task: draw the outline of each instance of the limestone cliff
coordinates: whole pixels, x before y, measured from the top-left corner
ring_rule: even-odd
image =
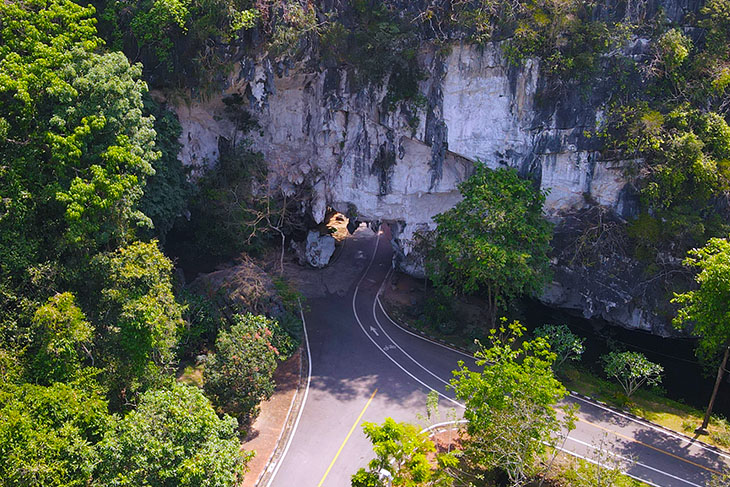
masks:
[[[419,84],[427,103],[399,105],[388,111],[385,89],[370,86],[354,89],[348,71],[307,67],[314,63],[301,62],[294,66],[275,65],[267,59],[256,62],[246,59],[237,65],[221,95],[178,105],[177,111],[183,128],[181,158],[185,164],[202,168],[217,161],[222,140],[235,140],[236,129],[225,113],[224,97],[239,93],[261,127],[253,136],[254,149],[260,150],[283,185],[309,184],[313,188],[309,207],[315,222],[321,222],[328,206],[360,221],[379,221],[392,223],[398,266],[413,274],[422,272],[416,255],[412,251],[414,231],[433,226],[432,217],[452,206],[460,196],[455,186],[467,177],[477,159],[491,167],[511,166],[549,192],[545,211],[559,226],[570,215],[596,205],[619,217],[630,215],[637,204],[625,177],[624,162],[602,159],[590,131],[596,128],[605,94],[599,80],[588,95],[575,89],[547,97],[536,60],[529,60],[519,67],[509,66],[499,45],[454,44],[446,53],[425,47],[420,59],[430,76]],[[545,303],[577,309],[587,317],[599,316],[620,325],[666,334],[665,320],[657,316],[648,301],[637,300],[618,282],[596,282],[611,278],[609,273],[580,272],[581,279],[566,279],[565,260],[556,259],[563,267],[543,297]]]

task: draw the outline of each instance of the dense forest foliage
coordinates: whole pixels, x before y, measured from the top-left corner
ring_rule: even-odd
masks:
[[[255,418],[258,402],[271,394],[273,369],[295,348],[294,298],[282,316],[246,314],[260,310],[227,308],[188,291],[174,278],[174,265],[165,252],[171,230],[194,235],[185,251],[222,259],[284,243],[286,235],[299,230],[300,199],[266,187],[266,163],[246,142],[246,133],[257,126],[238,100],[229,100],[230,115],[242,137],[226,151],[217,167],[193,184],[178,160],[180,125],[148,87],[201,96],[220,85],[231,62],[263,52],[274,62],[293,63],[314,52],[318,63],[350,70],[359,88],[386,84],[388,111],[400,103],[423,105],[417,83],[427,75],[418,59],[424,42],[448,51],[450,42],[499,43],[510,63],[517,65],[532,57],[541,59],[545,96],[606,88],[595,80],[611,78],[603,122],[589,133],[607,157],[630,162],[626,170],[640,197],[640,209],[627,227],[636,257],[650,260],[662,251],[682,257],[687,250],[728,234],[728,192],[730,188],[730,42],[730,0],[710,0],[679,22],[672,22],[651,2],[588,2],[577,0],[431,0],[415,2],[356,0],[338,8],[335,3],[290,0],[106,0],[9,0],[0,4],[0,377],[0,485],[232,485],[243,475],[248,455],[240,451],[240,436]],[[203,389],[175,382],[179,364],[202,352],[211,352]],[[549,227],[536,220],[534,267],[546,268]],[[505,296],[539,287],[545,276],[532,276],[525,262],[524,282],[515,289],[499,286]],[[496,173],[482,178],[505,178],[518,194],[527,191],[513,173]],[[646,53],[633,57],[630,47],[640,37],[651,45]],[[459,246],[444,233],[439,245],[449,266],[449,248]],[[545,197],[535,194],[524,206],[538,209]],[[449,284],[469,287],[454,274]],[[252,367],[261,375],[246,382]],[[475,242],[491,252],[492,242]],[[463,231],[452,224],[451,237]]]
[[[0,186],[0,375],[0,485],[234,485],[244,473],[249,454],[240,451],[240,437],[256,414],[258,401],[272,393],[271,377],[277,361],[291,353],[294,341],[275,318],[242,314],[247,310],[229,307],[224,314],[216,304],[183,289],[173,276],[173,263],[162,251],[161,244],[194,193],[178,157],[180,128],[175,116],[150,97],[141,66],[114,49],[114,36],[103,41],[96,29],[100,10],[65,0],[33,0],[0,5]],[[219,329],[218,353],[212,353],[208,397],[197,387],[175,383],[175,372],[181,362],[215,347]],[[256,382],[225,397],[213,387],[264,363]],[[230,356],[232,343],[250,360],[242,364]]]

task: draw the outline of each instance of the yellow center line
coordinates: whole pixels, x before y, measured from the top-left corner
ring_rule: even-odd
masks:
[[[634,438],[625,435],[613,430],[591,422],[581,418],[576,418],[580,421],[589,425],[630,441],[664,454],[681,461],[692,465],[710,472],[712,473],[721,474],[721,472],[706,466],[697,463],[667,451],[643,442]]]
[[[376,394],[378,390],[376,387],[372,394],[349,431],[333,459],[329,465],[318,485],[318,487],[321,487],[348,440],[357,426],[358,426],[362,417],[372,401]]]

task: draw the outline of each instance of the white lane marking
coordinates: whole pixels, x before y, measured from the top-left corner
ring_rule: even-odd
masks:
[[[379,244],[380,236],[380,231],[377,235],[375,248],[370,261],[366,269],[355,288],[352,301],[352,309],[356,320],[362,331],[375,346],[390,360],[399,368],[415,381],[430,390],[435,392],[441,397],[463,408],[464,405],[454,400],[420,380],[402,366],[385,351],[383,350],[367,331],[362,323],[356,310],[356,298],[361,284],[371,267],[376,255]]]
[[[375,327],[371,326],[370,325],[370,330],[375,336],[379,336],[379,335]]]
[[[436,379],[446,385],[449,385],[449,383],[420,363],[403,349],[399,344],[395,342],[391,336],[386,332],[376,315],[376,306],[377,296],[385,283],[387,278],[387,274],[381,286],[376,294],[376,298],[373,302],[372,313],[375,321],[381,331],[390,341],[395,347],[415,364]],[[370,328],[374,331],[374,327]]]
[[[653,471],[664,475],[679,481],[685,483],[694,487],[704,487],[700,485],[687,480],[651,466],[644,464],[640,462],[631,460],[631,459],[609,451],[607,453],[630,464],[634,464]],[[595,446],[580,440],[568,436],[568,440],[569,440],[595,450],[599,449]]]
[[[311,352],[306,325],[306,323],[301,305],[301,303],[299,303],[302,322],[307,352],[308,362],[307,384],[305,390],[304,397],[290,435],[284,450],[276,465],[273,473],[266,487],[270,487],[274,480],[277,474],[279,469],[285,458],[291,445],[299,424],[307,399],[310,387],[311,380],[312,366]]]
[[[422,336],[407,329],[403,327],[393,320],[390,316],[385,310],[379,298],[379,295],[381,291],[383,286],[381,284],[381,288],[376,296],[376,300],[378,303],[383,313],[390,322],[396,327],[402,331],[417,338],[453,352],[461,355],[470,359],[474,360],[474,356],[466,353],[459,350],[430,339]],[[385,284],[387,277],[392,272],[391,268],[384,281],[383,284]]]
[[[695,446],[730,460],[730,456],[719,451],[705,446],[701,443],[692,441],[684,436],[676,434],[654,425],[650,422],[631,417],[597,403],[575,395],[570,394],[570,397],[591,405],[620,417],[650,428],[654,430],[672,437],[683,441],[692,446]]]
[[[602,466],[597,461],[574,452],[558,446],[553,447],[569,455],[579,458],[592,464]],[[649,485],[653,487],[664,487],[657,484],[655,484],[645,479],[639,477],[628,472],[621,471],[622,473],[634,479]]]
[[[603,410],[612,414],[649,428],[707,451],[730,460],[730,456],[718,450],[707,447],[701,443],[692,441],[686,437],[666,430],[655,425],[650,422],[631,417],[592,401],[573,394],[569,394],[570,397]],[[378,296],[376,298],[383,313],[390,322],[402,331],[417,338],[470,358],[474,359],[473,355],[467,354],[459,350],[429,339],[413,332],[401,326],[388,314]]]

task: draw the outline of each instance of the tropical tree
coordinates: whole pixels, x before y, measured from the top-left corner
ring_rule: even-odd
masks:
[[[274,390],[273,374],[277,364],[278,350],[271,344],[272,334],[269,325],[276,326],[275,322],[263,316],[250,314],[235,315],[233,325],[229,331],[221,331],[216,342],[216,353],[210,355],[204,371],[204,389],[218,409],[238,419],[242,428],[247,428],[257,416],[259,402],[270,397]]]
[[[477,365],[483,370],[474,372],[461,362],[451,383],[457,397],[465,402],[464,418],[468,420],[464,441],[465,457],[477,468],[485,470],[499,469],[505,473],[514,487],[524,485],[536,471],[538,459],[548,452],[548,445],[556,446],[567,433],[563,431],[573,427],[572,410],[565,408],[563,420],[558,418],[555,406],[568,392],[555,377],[551,367],[555,359],[546,340],[539,338],[517,344],[526,329],[518,321],[508,324],[504,318],[501,327],[490,331],[490,346],[476,351]]]
[[[135,242],[112,253],[103,255],[96,260],[98,269],[105,274],[105,284],[101,292],[102,299],[98,306],[100,316],[98,321],[105,324],[103,339],[107,373],[113,390],[124,392],[129,387],[136,388],[135,384],[141,379],[149,379],[149,373],[156,368],[163,368],[171,366],[179,332],[183,329],[182,310],[173,293],[171,277],[172,263],[158,248],[156,240],[149,243]]]
[[[690,250],[683,264],[700,270],[695,278],[699,288],[680,294],[675,294],[672,302],[681,305],[673,324],[681,328],[691,326],[692,331],[700,337],[698,344],[697,352],[700,357],[708,358],[719,353],[723,353],[712,395],[701,427],[703,431],[708,426],[715,398],[724,373],[730,352],[730,243],[727,239],[713,238],[702,248]]]
[[[48,387],[30,384],[0,386],[0,486],[9,487],[51,486],[56,487],[82,487],[91,485],[94,468],[98,461],[98,456],[94,445],[100,441],[110,421],[106,402],[100,394],[81,387],[60,383],[55,383]]]
[[[542,209],[546,194],[535,190],[530,181],[521,180],[514,169],[491,170],[478,163],[474,175],[458,186],[463,198],[454,208],[434,217],[437,227],[434,246],[429,254],[428,275],[437,286],[464,293],[486,291],[491,325],[495,327],[498,309],[511,299],[522,294],[540,292],[549,274],[548,252],[552,226],[544,219]]]
[[[0,319],[9,328],[23,328],[29,323],[35,310],[58,291],[77,290],[87,284],[86,265],[90,256],[102,251],[109,251],[129,240],[138,225],[149,225],[149,220],[136,207],[157,154],[154,145],[155,134],[150,117],[144,115],[142,97],[147,85],[140,80],[141,68],[128,62],[122,53],[97,53],[102,41],[96,35],[94,9],[68,0],[3,1],[0,5],[0,159],[0,260]]]
[[[116,423],[107,433],[99,448],[100,463],[97,469],[97,476],[102,485],[122,487],[142,486],[161,487],[173,486],[188,487],[206,486],[211,487],[234,487],[244,472],[246,463],[251,455],[241,450],[237,434],[237,421],[229,416],[218,417],[209,401],[197,387],[174,383],[169,389],[151,390],[142,395],[139,406]]]
[[[584,351],[584,340],[576,335],[569,329],[567,325],[562,324],[558,325],[544,325],[534,330],[534,336],[543,338],[549,343],[551,351],[556,354],[556,359],[554,363],[554,368],[558,369],[568,360],[575,361],[579,361]]]
[[[33,360],[33,374],[38,382],[48,384],[55,382],[68,380],[75,376],[81,367],[83,358],[88,358],[91,365],[95,362],[91,350],[94,329],[76,303],[74,294],[67,292],[53,295],[46,304],[37,309],[32,320],[37,337],[34,341],[38,349]]]
[[[363,423],[363,430],[372,443],[376,457],[368,463],[368,469],[362,468],[352,476],[351,487],[376,487],[380,486],[407,487],[445,486],[453,484],[453,479],[449,478],[445,468],[457,464],[456,458],[450,454],[435,455],[435,445],[417,426],[407,423],[399,423],[387,417],[382,426],[374,423]],[[433,466],[428,458],[428,454],[434,454],[436,462]]]
[[[661,383],[661,375],[663,371],[663,367],[648,360],[642,353],[627,351],[625,352],[612,352],[602,357],[604,368],[606,375],[615,379],[621,385],[625,392],[627,397],[631,397],[638,389],[644,385],[653,385]]]

